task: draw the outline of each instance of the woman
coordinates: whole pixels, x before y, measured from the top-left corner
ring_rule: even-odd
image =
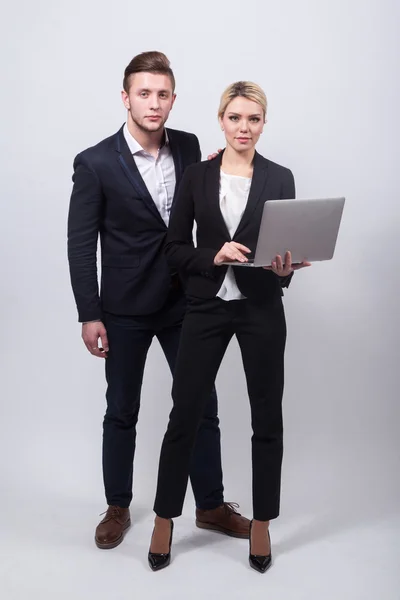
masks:
[[[270,199],[295,197],[295,186],[291,171],[264,158],[254,150],[266,121],[267,100],[262,88],[250,82],[238,82],[229,86],[222,96],[219,112],[219,121],[226,138],[226,150],[213,160],[192,165],[185,172],[171,217],[166,246],[167,258],[172,268],[177,269],[186,280],[188,307],[183,326],[172,391],[174,404],[161,450],[157,491],[154,509],[157,514],[149,554],[149,564],[154,571],[169,565],[173,525],[172,518],[181,514],[187,486],[191,452],[206,402],[230,339],[236,334],[241,351],[250,401],[252,422],[253,518],[250,533],[250,566],[263,573],[272,564],[268,522],[279,515],[282,452],[282,404],[286,327],[282,299],[282,287],[287,287],[294,271],[310,264],[292,265],[290,253],[286,254],[284,263],[279,255],[271,266],[263,269],[228,266],[224,263],[234,261],[247,262],[255,250],[264,202]],[[192,232],[194,220],[197,226],[197,248],[192,245]]]

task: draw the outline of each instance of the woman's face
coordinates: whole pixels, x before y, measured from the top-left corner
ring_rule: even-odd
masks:
[[[229,103],[222,118],[219,119],[222,129],[225,133],[226,140],[229,145],[237,151],[242,152],[254,148],[263,130],[265,117],[262,106],[255,102],[244,97],[238,96]]]

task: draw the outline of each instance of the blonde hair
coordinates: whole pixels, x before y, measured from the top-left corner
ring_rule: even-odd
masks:
[[[235,98],[240,96],[260,104],[264,113],[264,119],[266,118],[267,108],[267,99],[265,93],[259,85],[249,81],[238,81],[228,86],[223,93],[221,97],[218,113],[218,117],[222,118],[230,102]]]

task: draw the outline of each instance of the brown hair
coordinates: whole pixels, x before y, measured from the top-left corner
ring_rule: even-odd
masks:
[[[172,84],[173,92],[175,89],[175,80],[173,72],[170,66],[170,62],[166,55],[161,52],[155,51],[147,51],[149,52],[144,52],[134,57],[125,69],[123,83],[123,88],[128,94],[130,85],[130,77],[136,73],[143,72],[147,72],[157,74],[163,74],[169,76]]]
[[[244,97],[261,105],[264,115],[265,120],[267,109],[267,99],[265,93],[259,85],[249,81],[239,81],[228,86],[222,94],[218,112],[218,116],[222,118],[230,102],[235,98],[239,96]]]

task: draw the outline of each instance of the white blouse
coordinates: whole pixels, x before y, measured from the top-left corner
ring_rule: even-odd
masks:
[[[226,174],[221,169],[220,186],[220,209],[231,238],[237,229],[246,206],[251,184],[251,178]],[[237,285],[233,268],[228,266],[227,272],[221,287],[217,294],[218,297],[226,301],[242,299],[246,298],[241,293]]]

